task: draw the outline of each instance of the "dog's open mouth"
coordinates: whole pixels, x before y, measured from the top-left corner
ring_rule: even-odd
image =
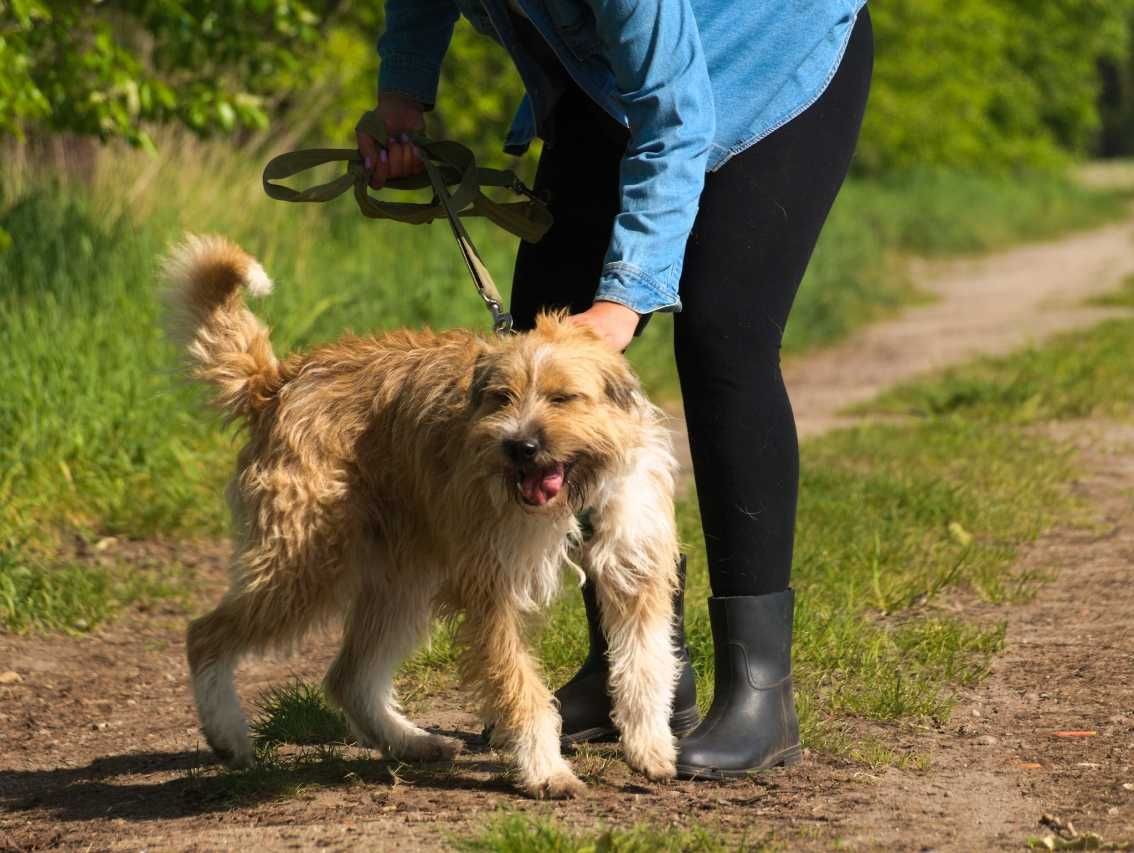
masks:
[[[526,466],[516,472],[516,484],[524,503],[530,506],[541,507],[553,501],[564,487],[570,466],[562,462],[557,462],[549,465],[540,466],[536,465]]]

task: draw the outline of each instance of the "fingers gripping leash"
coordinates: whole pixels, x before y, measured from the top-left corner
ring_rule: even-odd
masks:
[[[273,199],[295,203],[326,203],[352,188],[360,211],[370,219],[387,219],[412,224],[424,224],[444,216],[449,223],[471,277],[491,317],[494,333],[512,333],[512,319],[490,274],[462,222],[462,216],[482,216],[527,242],[538,242],[553,223],[546,204],[511,171],[478,167],[471,149],[450,140],[433,141],[421,134],[411,134],[411,140],[422,152],[426,173],[389,180],[385,186],[397,190],[413,190],[431,187],[435,197],[427,204],[380,201],[369,192],[370,175],[359,152],[353,149],[303,149],[279,155],[268,162],[263,173],[263,190]],[[277,183],[312,168],[334,162],[346,162],[346,172],[334,180],[299,190]],[[389,142],[384,124],[373,111],[366,112],[359,121],[356,129],[372,137],[384,148]],[[482,187],[500,187],[525,197],[524,201],[505,203],[492,200],[483,194]]]

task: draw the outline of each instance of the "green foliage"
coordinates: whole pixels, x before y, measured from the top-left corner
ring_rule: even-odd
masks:
[[[169,566],[155,571],[142,571],[137,567],[105,566],[73,562],[49,563],[21,553],[16,548],[0,548],[0,629],[19,633],[32,629],[80,632],[91,630],[122,608],[134,603],[181,596],[185,588],[179,573]]]
[[[1025,166],[1049,169],[1086,152],[1099,128],[1098,100],[1101,83],[1097,65],[1102,59],[1123,57],[1128,45],[1131,0],[890,0],[870,6],[876,34],[877,56],[871,99],[858,156],[858,168],[871,173],[926,164],[982,169]]]
[[[250,725],[251,731],[258,744],[263,746],[285,744],[304,745],[345,743],[348,737],[347,724],[341,712],[330,706],[321,688],[295,680],[288,684],[272,688],[258,699],[256,705],[257,715]]]
[[[1134,360],[1134,321],[1113,320],[1088,331],[1065,335],[1050,344],[1001,358],[992,358],[946,372],[938,381],[909,383],[862,408],[872,411],[923,416],[951,416],[984,421],[1008,421],[1024,423],[1047,420],[1098,417],[1130,420],[1134,415],[1134,397],[1130,380],[1130,365]],[[1128,289],[1109,300],[1113,304],[1134,304],[1134,289]]]
[[[724,853],[728,851],[746,852],[768,849],[770,838],[753,841],[745,839],[729,840],[703,827],[687,830],[639,825],[626,829],[612,829],[579,833],[573,832],[554,820],[517,814],[505,814],[495,819],[479,832],[467,837],[453,839],[452,844],[456,850],[468,853],[655,853]]]
[[[225,0],[222,4],[200,2],[53,3],[46,0],[0,0],[0,133],[19,133],[25,126],[152,144],[148,127],[177,121],[202,134],[264,127],[272,116],[277,136],[291,143],[350,144],[357,115],[374,104],[378,60],[373,46],[385,22],[379,0],[357,3],[281,0]],[[926,165],[987,169],[1019,167],[1050,169],[1088,151],[1099,133],[1100,64],[1117,83],[1105,104],[1110,128],[1122,128],[1130,112],[1129,37],[1134,0],[892,0],[871,7],[878,41],[875,79],[857,167],[867,174]],[[429,118],[434,135],[461,138],[483,156],[496,155],[523,90],[520,78],[501,47],[459,22],[444,65],[438,105]]]
[[[315,38],[317,18],[304,4],[287,0],[225,0],[221,2],[151,2],[143,0],[106,4],[92,1],[56,3],[39,0],[5,0],[0,3],[0,132],[18,132],[30,122],[49,130],[127,139],[135,144],[150,144],[144,123],[176,120],[199,132],[263,126],[267,122],[266,98],[276,95],[285,82],[294,83],[303,78],[303,57]]]

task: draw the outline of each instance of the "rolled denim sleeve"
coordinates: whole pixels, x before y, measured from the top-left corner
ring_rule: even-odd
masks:
[[[454,26],[459,17],[459,11],[453,0],[387,0],[385,7],[386,28],[378,43],[377,49],[381,60],[379,71],[379,90],[395,92],[411,97],[430,109],[436,101],[441,65],[451,39]]]
[[[679,285],[685,248],[697,211],[715,127],[715,113],[710,81],[695,19],[687,0],[589,0],[601,39],[628,117],[631,137],[620,170],[621,210],[617,216],[595,299],[618,302],[640,313],[680,310]]]

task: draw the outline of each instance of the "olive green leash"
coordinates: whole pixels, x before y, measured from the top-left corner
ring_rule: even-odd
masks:
[[[512,320],[490,274],[462,222],[462,216],[482,216],[527,242],[538,242],[553,222],[546,205],[511,171],[478,167],[471,149],[452,141],[433,141],[418,133],[409,136],[423,156],[426,173],[388,180],[384,186],[398,190],[414,190],[432,187],[434,198],[430,203],[382,202],[369,193],[370,172],[355,149],[305,149],[279,155],[268,162],[263,173],[263,187],[269,198],[296,203],[331,201],[352,188],[360,211],[370,219],[387,219],[412,224],[425,224],[442,217],[447,218],[478,292],[492,316],[493,330],[500,335],[512,331]],[[346,162],[346,172],[330,182],[297,190],[276,182],[327,163]],[[374,138],[384,148],[388,142],[385,126],[374,111],[368,111],[359,121],[356,129]],[[522,201],[505,203],[494,201],[483,194],[482,187],[502,187],[526,198]]]

